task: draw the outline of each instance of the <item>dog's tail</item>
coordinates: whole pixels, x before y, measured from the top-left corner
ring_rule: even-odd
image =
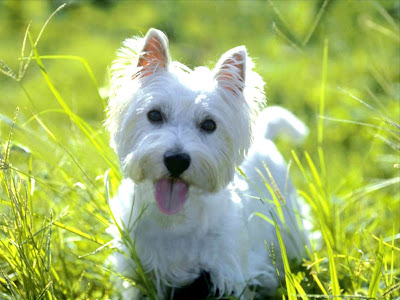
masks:
[[[272,106],[264,109],[258,116],[254,135],[256,139],[262,137],[266,139],[272,140],[278,135],[284,135],[296,143],[302,142],[307,135],[308,135],[309,131],[305,124],[300,120],[293,114],[287,110],[281,107],[277,106]]]

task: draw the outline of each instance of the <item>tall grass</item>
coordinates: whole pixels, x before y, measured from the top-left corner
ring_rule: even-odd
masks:
[[[1,173],[2,185],[0,189],[2,210],[0,260],[1,282],[1,297],[8,299],[58,299],[62,298],[85,299],[100,295],[107,296],[111,288],[108,278],[110,272],[104,268],[106,254],[94,261],[86,259],[92,252],[82,256],[67,249],[71,244],[68,239],[79,241],[89,249],[95,245],[104,247],[108,245],[99,234],[93,235],[73,225],[74,220],[66,221],[71,210],[83,210],[82,216],[89,216],[103,228],[110,226],[108,215],[105,210],[106,198],[103,189],[81,164],[76,156],[57,137],[36,112],[32,111],[32,117],[43,131],[44,137],[40,136],[29,128],[31,120],[20,126],[16,117],[12,122],[8,141],[1,159]],[[50,19],[65,5],[63,5],[52,14],[41,30],[35,42],[33,41],[28,26],[21,53],[19,73],[17,76],[3,61],[1,72],[19,83],[28,98],[32,99],[22,85],[22,80],[30,62],[34,59],[43,75],[43,79],[62,108],[61,113],[66,114],[113,171],[114,177],[119,178],[116,160],[108,157],[109,153],[105,152],[108,148],[89,125],[71,110],[55,87],[47,73],[36,47],[41,36]],[[51,147],[61,150],[63,159],[67,160],[67,167],[58,168],[59,157],[50,155],[45,157],[11,140],[14,129],[26,138],[35,139],[44,147]],[[60,198],[68,200],[70,204],[62,208],[59,214],[55,216],[52,210],[52,201],[57,202]],[[83,63],[94,84],[96,84],[93,74],[83,58],[67,57],[67,59],[76,59]],[[46,175],[42,179],[33,175],[33,168],[45,168]],[[29,38],[32,56],[24,57],[26,38]],[[22,159],[22,168],[15,167],[11,161],[13,157],[17,161]],[[53,181],[51,176],[58,176],[64,183]],[[70,265],[73,260],[78,261],[76,265]],[[90,188],[89,193],[81,194]],[[79,175],[71,174],[77,170]],[[96,271],[87,271],[94,267]],[[79,257],[85,258],[79,262]],[[76,169],[71,169],[72,164]]]
[[[37,45],[53,15],[46,22],[35,40],[29,25],[24,36],[17,72],[0,60],[0,72],[11,79],[33,106],[18,108],[30,116],[23,121],[18,114],[13,118],[0,112],[0,118],[9,135],[1,138],[0,171],[0,299],[108,299],[112,296],[114,283],[124,281],[138,288],[151,299],[157,299],[152,280],[143,270],[135,252],[134,242],[126,233],[126,224],[117,224],[123,242],[137,265],[138,278],[132,280],[112,270],[107,258],[115,251],[111,237],[105,232],[113,218],[108,205],[114,194],[121,178],[117,160],[102,132],[101,124],[90,124],[77,114],[54,81],[46,65],[46,61],[72,61],[82,65],[84,73],[95,88],[92,98],[104,109],[106,100],[100,95],[98,81],[85,58],[73,55],[40,55]],[[288,263],[279,226],[276,227],[280,248],[283,255],[286,283],[280,290],[279,299],[400,299],[399,192],[400,174],[391,170],[380,179],[361,178],[357,182],[347,179],[343,168],[344,182],[336,182],[331,175],[333,162],[326,159],[330,150],[324,137],[332,133],[325,127],[328,122],[345,126],[357,126],[371,134],[371,143],[364,149],[358,149],[365,164],[369,163],[369,149],[379,140],[391,148],[388,159],[397,159],[392,167],[399,171],[400,127],[395,116],[384,110],[382,100],[371,92],[377,104],[372,105],[356,96],[360,94],[355,88],[341,88],[334,94],[337,102],[353,101],[359,105],[356,110],[370,116],[373,121],[363,122],[329,115],[327,107],[327,91],[331,93],[329,85],[332,66],[329,62],[330,47],[335,41],[325,41],[320,58],[321,81],[318,96],[319,118],[311,129],[317,132],[316,141],[306,151],[292,150],[293,170],[300,195],[309,207],[308,216],[302,216],[313,224],[310,230],[312,246],[302,268],[296,269]],[[277,36],[294,49],[301,51],[309,44],[328,7],[329,1],[323,1],[303,39],[298,37],[273,1],[269,1],[270,6],[278,17],[274,26]],[[38,111],[33,91],[26,88],[24,81],[28,68],[36,68],[59,108]],[[397,42],[398,35],[393,27],[383,28],[368,19],[367,26]],[[281,202],[279,192],[265,180],[278,210]],[[46,115],[56,115],[63,119],[64,133]],[[390,22],[396,24],[377,2],[378,11]],[[31,47],[29,55],[25,55],[27,45]],[[274,223],[272,219],[264,216],[266,221]],[[342,163],[342,167],[355,168]],[[382,76],[382,85],[387,86]]]

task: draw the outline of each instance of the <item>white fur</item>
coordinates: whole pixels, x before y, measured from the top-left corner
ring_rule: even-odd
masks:
[[[125,177],[120,187],[118,195],[111,203],[112,209],[119,222],[124,224],[135,243],[135,249],[145,270],[156,281],[159,299],[168,299],[167,287],[180,287],[196,279],[202,270],[210,272],[213,290],[237,296],[249,285],[260,285],[264,294],[274,294],[279,284],[277,271],[264,243],[273,244],[278,270],[283,275],[282,263],[274,226],[252,213],[260,212],[271,219],[273,215],[280,227],[290,259],[301,259],[306,241],[304,234],[299,230],[296,219],[296,192],[288,177],[287,166],[272,141],[264,137],[273,136],[273,130],[286,122],[293,125],[288,134],[302,136],[306,131],[295,126],[302,123],[282,108],[265,118],[270,108],[260,115],[261,119],[255,122],[256,132],[264,132],[268,128],[270,135],[258,136],[249,151],[252,140],[252,112],[258,101],[264,103],[263,82],[259,75],[252,70],[253,64],[243,46],[232,49],[222,56],[214,70],[202,67],[192,70],[170,59],[167,40],[164,34],[152,28],[143,39],[134,38],[126,40],[112,68],[113,74],[107,124],[114,148],[118,154]],[[191,166],[179,177],[189,184],[188,198],[181,211],[174,215],[164,215],[158,208],[154,194],[154,182],[169,175],[163,161],[163,153],[170,150],[178,150],[190,154]],[[278,213],[259,171],[270,181],[262,162],[267,165],[286,203],[281,203],[282,214]],[[126,276],[135,278],[134,262],[125,256],[116,254],[118,269]],[[158,126],[149,122],[146,114],[153,109],[163,111],[166,121]],[[218,126],[213,133],[203,133],[198,126],[203,120],[212,118]],[[248,178],[244,178],[234,170],[238,165]],[[128,251],[122,243],[121,250]]]

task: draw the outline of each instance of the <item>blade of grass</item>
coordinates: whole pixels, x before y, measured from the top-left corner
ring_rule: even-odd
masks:
[[[7,144],[5,150],[4,159],[2,159],[3,162],[8,163],[9,155],[10,155],[11,143],[13,133],[15,124],[18,116],[19,108],[18,106],[16,109],[16,114],[15,112],[14,118],[12,122],[11,129],[10,128]]]
[[[288,300],[295,300],[297,299],[296,294],[296,289],[293,280],[293,278],[290,267],[287,257],[286,251],[281,234],[279,228],[275,220],[275,227],[277,235],[279,246],[280,246],[281,254],[283,262],[284,269],[286,281],[286,285],[288,296]]]
[[[367,18],[363,19],[363,25],[364,25],[368,28],[374,30],[391,39],[399,43],[400,43],[400,38],[399,33],[394,31],[371,20],[371,19],[370,19]]]
[[[65,114],[67,113],[64,110],[60,109],[48,109],[35,113],[31,113],[34,115],[31,117],[21,125],[21,127],[25,127],[34,120],[36,119],[35,116],[38,116],[50,113],[54,113],[55,112]]]
[[[300,52],[302,52],[302,49],[289,37],[284,33],[283,33],[275,22],[274,22],[272,26],[273,29],[278,36],[285,42],[289,45],[296,50]]]
[[[26,62],[25,62],[22,60],[20,60],[19,71],[17,81],[21,81],[26,71],[30,61],[30,59]],[[26,46],[26,42],[28,35],[29,30],[31,25],[31,22],[30,22],[27,27],[25,33],[21,50],[21,57],[24,57],[24,54]]]
[[[311,274],[314,280],[317,284],[321,291],[322,291],[323,295],[328,296],[328,294],[326,290],[319,279],[317,275],[313,271]]]
[[[73,55],[40,55],[40,59],[49,60],[71,60],[80,62],[83,66],[88,74],[97,92],[97,95],[103,106],[103,109],[106,109],[107,105],[105,101],[101,96],[98,91],[99,91],[99,86],[94,74],[87,61],[87,60],[82,57]],[[23,60],[31,59],[35,57],[33,56],[29,57],[23,57]]]
[[[15,80],[17,80],[17,76],[10,67],[7,66],[4,61],[0,59],[0,72],[5,75]]]
[[[263,165],[266,171],[271,182],[271,184],[277,197],[283,205],[286,202],[281,192],[278,187],[274,178],[270,170],[265,162],[263,162]]]
[[[8,275],[4,272],[2,268],[0,268],[0,272],[6,283],[6,286],[7,288],[11,293],[14,299],[20,299],[22,298],[18,297],[18,287],[14,284],[16,283],[12,282]]]
[[[311,157],[307,151],[304,152],[304,153],[309,167],[316,183],[322,195],[323,194],[324,194],[322,182],[320,176],[314,163],[311,158]]]
[[[45,29],[49,23],[52,18],[61,10],[66,6],[66,3],[64,3],[61,5],[49,16],[44,24],[41,29],[34,43],[31,51],[29,57],[33,56],[34,50],[38,44],[43,33]],[[21,74],[19,74],[19,81],[20,81],[25,73],[29,65],[30,61],[30,59],[29,59],[23,68]],[[25,43],[26,37],[25,37],[22,50],[22,54],[21,57],[23,57],[24,50],[25,46],[24,47]],[[29,29],[30,26],[28,26],[26,32],[26,36],[27,34],[29,38],[30,36]],[[31,45],[32,43],[32,41],[30,37]]]
[[[302,51],[301,46],[302,45],[298,40],[290,29],[290,26],[282,15],[278,8],[275,5],[272,0],[268,0],[268,2],[277,18],[276,20],[277,22],[273,22],[273,28],[276,33],[285,41],[290,45],[297,50],[301,52]],[[282,27],[283,31],[279,28],[280,27]],[[278,21],[279,25],[277,24]]]
[[[267,179],[265,177],[263,173],[258,169],[256,169],[256,171],[260,176],[263,180],[263,181],[269,192],[272,197],[273,202],[276,208],[279,218],[282,222],[283,224],[285,223],[284,214],[283,214],[281,202],[279,201],[277,196],[274,190],[271,186]]]
[[[391,244],[384,241],[383,240],[383,245],[386,245],[384,246],[391,248],[389,249],[395,250],[399,252],[400,252],[400,248],[395,246],[394,247],[394,243]],[[375,235],[371,233],[370,232],[371,237],[378,241],[379,243],[380,239],[381,238],[379,238]]]
[[[299,296],[304,300],[308,300],[308,298],[305,292],[292,273],[291,270],[287,255],[286,250],[280,230],[278,225],[273,215],[271,213],[271,218],[274,220],[277,237],[281,252],[285,275],[287,291],[288,295],[288,300],[294,300],[298,299],[298,294],[297,296],[296,290],[298,291],[300,295]]]
[[[91,241],[96,243],[102,246],[106,244],[106,242],[101,239],[97,238],[86,233],[78,229],[64,224],[58,221],[54,221],[54,225],[84,238]]]
[[[323,14],[329,2],[329,0],[324,0],[324,1],[321,6],[314,21],[302,43],[303,47],[304,46],[308,43],[320,21]]]
[[[399,293],[393,294],[396,292],[399,290],[400,290],[400,282],[398,282],[385,291],[380,298],[381,299],[391,299],[398,300],[398,298],[392,298],[399,295]]]
[[[311,206],[316,208],[314,211],[318,214],[323,214],[326,220],[329,220],[331,215],[330,208],[327,201],[326,202],[325,193],[321,193],[322,188],[317,189],[307,174],[304,167],[295,151],[292,150],[291,152],[294,159],[302,174],[305,179],[308,186],[310,190],[310,195],[305,199],[309,201]],[[319,177],[314,164],[308,154],[308,163],[314,171],[313,175],[315,179]],[[304,195],[308,195],[305,192]]]
[[[368,291],[368,297],[375,298],[377,298],[376,297],[378,293],[381,274],[382,265],[383,261],[383,242],[381,237],[379,244],[378,252],[377,252],[376,256],[375,265],[372,277],[370,283]]]
[[[322,184],[322,182],[319,174],[315,165],[307,151],[305,151],[305,156],[310,170],[316,183],[317,187],[313,184],[309,182],[309,187],[311,192],[315,198],[315,202],[320,210],[321,209],[323,210],[321,211],[325,214],[326,220],[330,220],[331,218],[332,212],[332,208],[330,207],[330,203],[327,198],[327,194]]]
[[[272,225],[275,225],[274,221],[271,219],[267,217],[263,214],[259,212],[255,212],[251,215],[257,216],[261,218]]]
[[[77,257],[80,258],[85,258],[89,256],[94,255],[100,252],[108,247],[114,246],[113,245],[114,241],[112,239],[111,241],[103,245],[91,252],[84,255],[81,255]]]
[[[395,122],[383,114],[373,107],[357,97],[348,92],[342,88],[340,87],[338,87],[339,90],[353,99],[359,102],[373,111],[383,118],[388,124],[400,130],[400,125]]]
[[[391,252],[391,256],[390,263],[391,263],[390,268],[390,279],[388,285],[391,286],[394,284],[393,278],[394,274],[394,252],[395,228],[395,224],[393,221],[393,229],[392,242],[391,246],[392,246]]]
[[[39,300],[44,298],[46,294],[50,298],[48,299],[52,299],[51,294],[48,294],[49,290],[53,283],[51,280],[45,287],[41,293],[39,295],[37,299]]]
[[[385,127],[375,125],[367,123],[351,120],[336,118],[324,116],[320,118],[322,118],[326,120],[331,121],[343,123],[352,124],[368,127],[370,127],[376,129],[382,130],[387,132],[391,132],[396,134],[400,134],[400,131],[389,129]]]
[[[399,31],[398,23],[397,25],[396,22],[393,18],[386,10],[378,1],[373,1],[372,3],[373,5],[385,19],[393,28],[393,30],[397,31],[399,33],[400,29]]]
[[[25,176],[28,178],[32,178],[38,183],[52,190],[58,194],[61,197],[67,200],[67,201],[71,201],[78,205],[79,206],[81,206],[81,204],[77,203],[78,202],[72,199],[71,199],[51,184],[44,181],[40,179],[22,171],[12,166],[8,165],[7,168]],[[94,212],[88,211],[88,213],[105,225],[108,226],[110,221],[106,219],[99,214],[95,214]]]
[[[315,202],[306,192],[302,190],[298,190],[298,192],[299,196],[306,200],[306,201],[311,207],[313,211],[317,211],[318,210],[317,206]]]
[[[41,71],[42,75],[46,82],[48,87],[52,92],[56,99],[63,109],[64,109],[71,119],[77,126],[88,138],[99,153],[112,169],[117,173],[118,168],[115,162],[110,159],[104,150],[105,148],[100,146],[98,140],[94,137],[93,132],[90,127],[87,123],[82,122],[82,120],[73,113],[64,100],[58,91],[53,84],[45,69],[35,45],[29,32],[27,37],[29,37],[34,54],[38,65]]]
[[[18,298],[31,299],[38,299],[42,291],[44,291],[48,299],[53,299],[54,295],[51,289],[47,290],[45,287],[51,279],[51,275],[49,270],[53,271],[53,267],[49,264],[49,269],[46,268],[46,246],[42,241],[45,236],[45,232],[35,240],[33,231],[34,229],[32,220],[33,216],[28,206],[28,199],[29,195],[27,187],[18,174],[10,169],[6,169],[1,172],[3,181],[7,195],[11,203],[11,210],[12,214],[10,229],[5,233],[8,243],[1,242],[8,252],[5,256],[8,265],[13,271],[14,278],[12,279],[17,281],[21,288],[18,288]],[[20,290],[24,292],[19,294]]]
[[[322,75],[322,79],[320,93],[320,100],[319,115],[324,117],[325,113],[326,92],[327,78],[328,50],[329,48],[328,43],[328,39],[324,40],[323,58]],[[324,124],[324,119],[319,118],[318,125],[318,150],[320,165],[324,185],[325,187],[327,183],[326,170],[325,160],[323,150],[323,146]],[[321,10],[325,8],[328,3],[328,0],[325,0],[321,9]]]
[[[282,15],[278,8],[276,7],[272,0],[268,0],[268,2],[272,9],[274,13],[277,17],[280,22],[284,25],[287,30],[289,30],[290,26],[286,20]]]
[[[41,120],[37,115],[33,114],[33,116],[40,125],[55,142],[64,150],[79,169],[86,178],[91,184],[101,199],[105,200],[103,195],[99,190],[98,188],[80,164],[75,157],[56,137],[51,131]],[[93,203],[97,206],[98,206],[97,203]]]
[[[368,194],[387,187],[393,185],[400,183],[400,177],[395,177],[389,179],[381,180],[377,183],[373,183],[360,188],[353,191],[343,196],[343,199],[348,200],[348,199],[352,199],[352,201],[355,201],[363,197]],[[352,203],[347,203],[348,206]]]
[[[331,284],[332,294],[335,298],[336,299],[341,300],[340,296],[341,294],[338,278],[337,273],[335,262],[335,257],[331,246],[329,237],[327,231],[328,230],[326,226],[322,221],[320,225],[323,238],[324,239],[328,254],[329,262],[329,269]]]

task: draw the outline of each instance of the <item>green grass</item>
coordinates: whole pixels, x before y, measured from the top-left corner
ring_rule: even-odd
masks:
[[[223,52],[239,44],[245,44],[256,63],[256,68],[266,81],[269,104],[285,106],[306,122],[310,129],[310,136],[304,145],[296,146],[282,139],[277,140],[279,148],[291,165],[291,173],[300,195],[311,209],[302,217],[312,223],[311,236],[312,248],[301,268],[294,268],[284,256],[286,284],[279,289],[279,299],[400,299],[400,104],[400,73],[399,36],[400,5],[398,1],[324,1],[211,2],[128,2],[95,4],[87,2],[70,3],[49,17],[57,8],[52,1],[0,1],[0,299],[107,299],[111,297],[115,280],[134,284],[152,299],[156,298],[151,278],[139,269],[139,277],[135,282],[116,273],[107,263],[107,257],[116,250],[112,246],[112,237],[105,232],[113,219],[108,206],[121,178],[117,157],[108,145],[108,137],[103,127],[107,97],[104,92],[108,87],[108,67],[123,39],[155,27],[164,30],[170,38],[172,56],[192,67],[206,62],[210,67]],[[137,260],[133,241],[123,235],[130,256]],[[272,184],[273,201],[279,206],[282,200]],[[268,222],[275,222],[268,216],[258,215]],[[277,246],[284,252],[282,239]]]

